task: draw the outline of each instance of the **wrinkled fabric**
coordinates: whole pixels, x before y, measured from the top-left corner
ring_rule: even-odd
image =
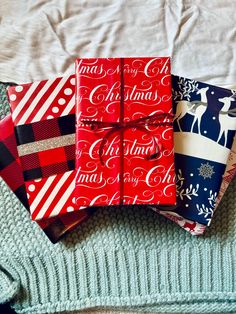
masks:
[[[74,61],[76,57],[167,56],[172,56],[172,73],[218,85],[231,87],[236,81],[236,1],[226,0],[222,1],[194,0],[149,0],[145,1],[139,0],[97,0],[83,1],[53,0],[49,1],[43,0],[36,1],[32,0],[10,1],[2,0],[0,4],[0,81],[21,83],[44,79],[72,73],[74,69]]]

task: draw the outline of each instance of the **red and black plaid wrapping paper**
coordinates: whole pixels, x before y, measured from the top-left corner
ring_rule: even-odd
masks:
[[[17,140],[17,147],[22,167],[27,192],[31,215],[33,220],[39,220],[65,214],[76,210],[74,195],[75,177],[74,163],[75,147],[75,103],[74,88],[75,80],[73,75],[71,76],[42,81],[9,88],[8,93]]]
[[[16,144],[13,125],[12,120],[10,115],[9,115],[0,121],[0,175],[15,194],[19,199],[25,208],[29,209],[29,206],[27,198],[22,172],[19,161]]]
[[[75,118],[74,114],[63,117],[58,120],[48,120],[42,121],[42,124],[36,123],[32,128],[33,132],[30,132],[30,127],[24,125],[18,126],[18,130],[15,129],[15,133],[18,135],[16,140],[14,132],[14,127],[11,116],[9,115],[0,122],[0,175],[23,204],[28,211],[29,209],[29,202],[28,202],[24,178],[30,177],[33,173],[37,172],[38,163],[33,171],[31,173],[24,164],[25,169],[22,175],[22,168],[21,161],[18,155],[17,144],[29,143],[32,138],[39,141],[45,138],[59,134],[65,134],[69,132],[74,133],[74,122]],[[67,213],[58,217],[49,218],[38,221],[38,225],[42,228],[44,232],[53,243],[57,242],[65,234],[73,229],[86,219],[93,213],[94,209],[92,208],[77,212]],[[68,169],[74,169],[74,163],[75,153],[73,150],[74,144],[71,145],[65,148],[64,159],[64,166],[59,169],[51,167],[47,168],[41,167],[44,169],[43,174],[57,173],[59,171],[65,171]],[[54,163],[59,154],[54,155],[51,154],[51,162],[54,157]],[[40,156],[42,158],[38,158],[38,162],[42,161],[44,159]],[[17,86],[12,90],[17,90]]]
[[[65,146],[55,147],[55,142],[52,141],[51,149],[41,150],[35,153],[29,153],[22,155],[20,159],[23,170],[23,174],[25,181],[36,179],[41,177],[43,178],[52,176],[52,175],[61,173],[75,169],[75,143]],[[70,115],[48,120],[41,121],[30,124],[16,126],[15,130],[17,142],[17,146],[21,148],[25,147],[31,143],[42,145],[47,141],[44,140],[54,139],[59,137],[71,135],[71,139],[74,143],[75,125],[75,114],[70,114]],[[60,139],[58,139],[58,145],[60,145]]]
[[[0,121],[0,175],[10,188],[15,194],[27,210],[29,210],[29,206],[26,194],[26,191],[24,181],[17,151],[16,141],[14,131],[13,123],[10,114],[7,117]],[[55,243],[61,239],[64,235],[71,231],[82,222],[88,218],[93,212],[93,209],[87,209],[83,211],[69,213],[61,216],[42,220],[37,222],[39,226],[44,232],[51,241],[51,242]]]

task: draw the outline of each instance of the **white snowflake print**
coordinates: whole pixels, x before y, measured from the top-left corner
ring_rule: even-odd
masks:
[[[202,162],[201,165],[198,169],[199,171],[199,176],[201,176],[205,179],[207,178],[211,179],[214,173],[215,173],[214,170],[214,166],[211,166],[208,162],[204,164]]]

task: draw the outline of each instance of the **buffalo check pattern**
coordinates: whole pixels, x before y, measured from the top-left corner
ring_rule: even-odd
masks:
[[[17,147],[20,158],[32,219],[37,221],[43,219],[62,215],[76,210],[74,197],[75,175],[74,162],[75,164],[75,100],[74,91],[75,79],[74,75],[70,76],[12,87],[8,88],[8,95],[11,107],[17,142]]]
[[[26,191],[23,177],[17,150],[12,120],[10,115],[9,115],[0,121],[0,175],[10,188],[15,194],[24,206],[25,208],[29,210],[29,206],[26,194]]]
[[[23,171],[25,181],[45,177],[72,170],[75,168],[75,163],[74,159],[75,153],[75,114],[70,114],[70,115],[25,125],[16,126],[15,131],[17,139],[17,145]]]
[[[26,190],[22,173],[20,162],[18,155],[15,135],[14,132],[14,128],[12,120],[11,115],[9,115],[0,121],[0,175],[28,211],[29,211],[29,205],[26,194]],[[61,238],[89,217],[94,210],[90,208],[85,210],[69,213],[63,215],[59,217],[55,217],[47,219],[43,219],[37,222],[39,226],[44,232],[50,240],[50,241],[54,243],[58,242]]]

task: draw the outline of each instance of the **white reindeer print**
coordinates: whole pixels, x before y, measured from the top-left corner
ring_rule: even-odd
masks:
[[[194,116],[194,117],[191,128],[192,133],[194,126],[196,122],[198,127],[198,131],[201,135],[200,125],[201,123],[201,119],[207,108],[207,98],[206,94],[209,88],[210,87],[204,87],[206,88],[197,89],[199,90],[195,93],[201,95],[201,100],[199,101],[193,101],[191,102],[183,100],[177,103],[175,119],[173,120],[176,120],[180,130],[182,133],[182,129],[180,125],[180,119],[181,119],[187,114]]]
[[[217,140],[218,144],[221,139],[221,138],[224,134],[224,146],[225,146],[227,142],[227,137],[229,129],[230,130],[236,131],[236,117],[232,117],[228,115],[229,110],[232,101],[235,101],[235,98],[231,96],[229,97],[219,98],[218,100],[224,104],[222,108],[219,113],[219,117],[220,129],[219,136]]]

